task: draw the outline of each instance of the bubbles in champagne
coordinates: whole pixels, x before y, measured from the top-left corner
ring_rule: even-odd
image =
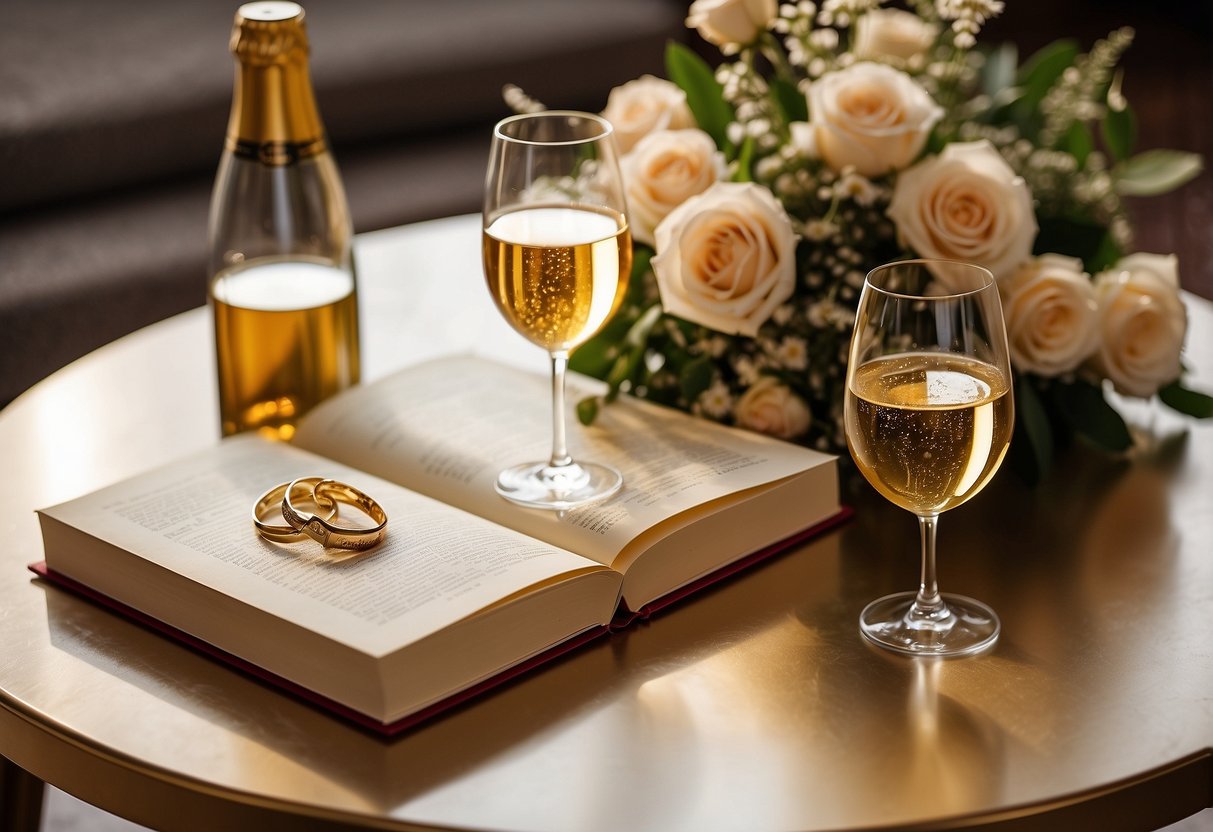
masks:
[[[984,487],[1009,445],[1013,416],[1005,377],[990,365],[963,357],[938,354],[917,354],[875,360],[857,369],[848,393],[846,416],[848,442],[857,464],[869,481],[891,501],[913,512],[940,512],[963,502]]]
[[[621,217],[616,214],[573,206],[529,207],[501,215],[489,225],[484,234],[485,273],[493,297],[506,320],[530,341],[551,351],[568,350],[595,334],[621,303],[631,265],[631,239]]]

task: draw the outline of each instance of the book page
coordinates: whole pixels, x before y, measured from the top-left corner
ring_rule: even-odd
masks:
[[[45,511],[50,516],[209,587],[367,653],[380,655],[423,637],[508,597],[570,574],[601,567],[589,561],[362,473],[280,443],[247,436],[224,440],[217,448]],[[339,478],[379,500],[389,517],[386,540],[366,552],[326,549],[307,538],[297,543],[272,543],[259,536],[251,521],[251,506],[260,495],[278,483],[315,475]],[[341,523],[357,525],[356,511]]]
[[[641,532],[694,507],[831,462],[830,456],[625,397],[603,408],[593,427],[581,426],[572,411],[578,399],[602,388],[593,380],[571,374],[569,378],[567,429],[573,457],[611,464],[624,473],[624,488],[609,500],[561,514],[515,506],[497,495],[492,486],[501,467],[549,458],[551,447],[550,381],[538,375],[479,358],[461,356],[428,362],[346,392],[306,416],[294,441],[300,445],[608,565]]]

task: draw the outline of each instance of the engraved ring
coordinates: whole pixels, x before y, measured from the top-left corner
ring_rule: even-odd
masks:
[[[297,479],[292,483],[280,483],[262,494],[254,504],[252,511],[253,524],[259,533],[268,540],[279,542],[294,542],[305,538],[305,534],[288,525],[269,523],[262,519],[269,508],[278,509],[284,500],[288,487],[293,489],[296,485],[307,488],[307,492],[319,508],[326,511],[325,519],[331,519],[337,513],[337,502],[329,497],[323,497],[314,494],[314,488],[325,478],[316,476]]]
[[[388,519],[384,510],[377,501],[353,486],[331,479],[324,479],[314,487],[313,491],[317,505],[331,500],[353,506],[375,521],[376,525],[364,528],[338,526],[319,516],[300,512],[292,502],[295,486],[300,480],[293,481],[282,499],[281,510],[284,518],[292,528],[310,537],[328,548],[359,550],[369,549],[379,543],[384,537]]]

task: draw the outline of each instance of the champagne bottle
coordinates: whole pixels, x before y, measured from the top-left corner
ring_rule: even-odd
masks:
[[[236,13],[230,46],[237,65],[230,121],[214,187],[209,220],[209,299],[213,310],[222,434],[254,429],[272,438],[291,439],[297,419],[319,401],[359,381],[360,367],[356,281],[352,247],[352,224],[338,171],[329,149],[311,85],[303,8],[295,3],[274,0],[244,4]]]

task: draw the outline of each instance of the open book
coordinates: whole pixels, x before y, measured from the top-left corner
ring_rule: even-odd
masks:
[[[305,416],[291,445],[247,435],[228,438],[202,453],[39,512],[45,547],[45,575],[170,631],[202,648],[310,696],[365,724],[391,734],[510,673],[676,599],[717,576],[823,528],[841,516],[834,457],[628,398],[606,407],[593,427],[570,430],[573,457],[612,463],[624,473],[625,487],[611,499],[562,514],[519,508],[496,495],[492,484],[500,467],[549,454],[549,380],[483,359],[456,356],[414,366],[380,381],[348,390]],[[364,553],[326,550],[314,543],[274,544],[257,535],[249,516],[255,498],[277,483],[315,474],[342,480],[377,498],[390,517],[385,542]],[[575,396],[591,390],[592,380],[570,377]]]

